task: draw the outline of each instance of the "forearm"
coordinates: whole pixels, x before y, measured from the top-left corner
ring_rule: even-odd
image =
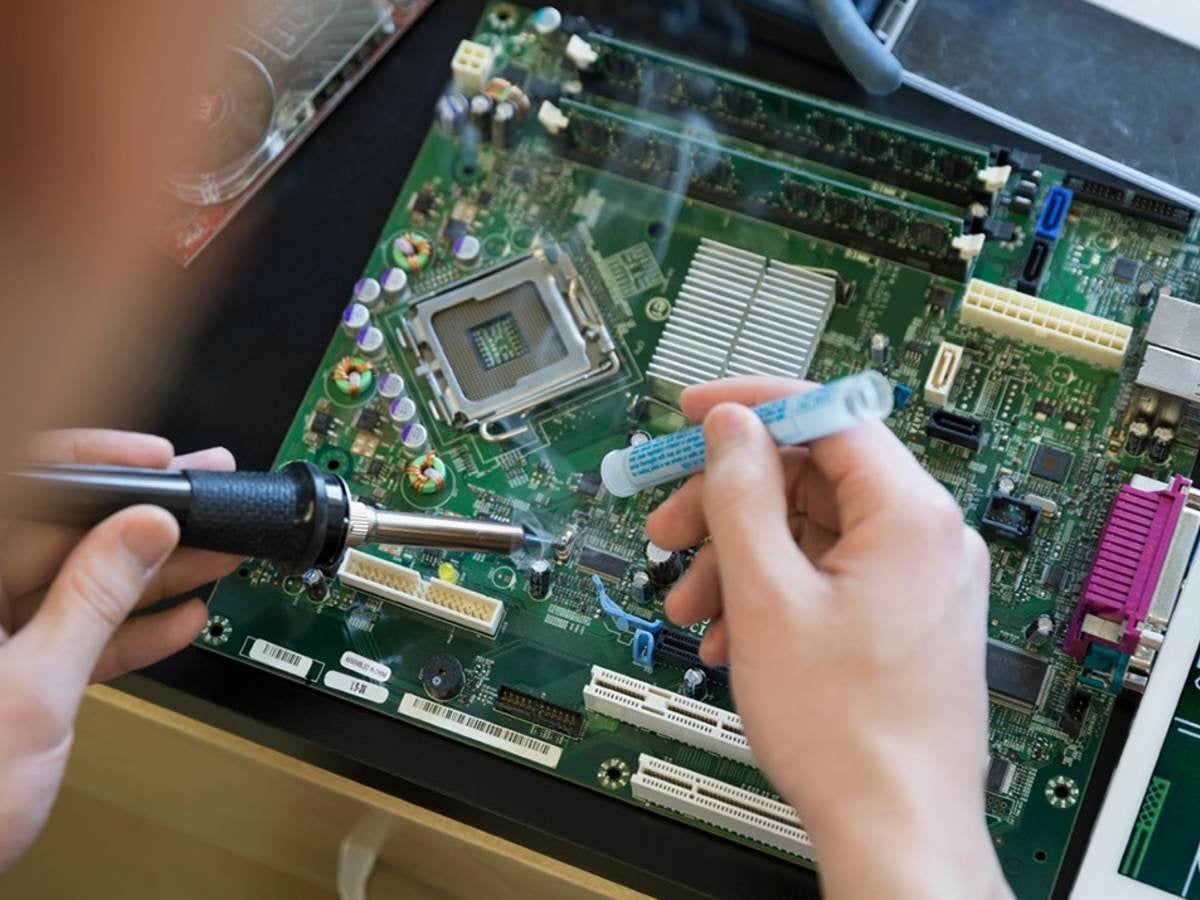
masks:
[[[867,791],[863,782],[852,776],[841,798],[833,801],[832,810],[810,823],[825,896],[837,900],[886,897],[928,900],[1011,900],[1012,894],[1002,874],[979,804],[962,797],[947,796],[954,789],[898,772],[885,783],[875,782],[877,790]]]

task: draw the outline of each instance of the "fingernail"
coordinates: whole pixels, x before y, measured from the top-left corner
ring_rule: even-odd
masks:
[[[748,435],[743,410],[731,404],[721,404],[714,408],[705,419],[704,428],[707,446],[709,454],[715,458],[734,450],[745,442]]]
[[[126,530],[122,536],[122,543],[132,556],[136,558],[145,570],[149,571],[160,565],[173,548],[174,543],[169,532],[163,529],[160,523],[151,521],[141,521]]]

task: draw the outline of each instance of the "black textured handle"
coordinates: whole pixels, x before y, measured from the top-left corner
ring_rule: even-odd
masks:
[[[339,480],[327,477],[312,463],[292,462],[279,472],[263,473],[192,470],[185,472],[192,486],[191,504],[185,521],[181,521],[181,544],[274,560],[299,568],[329,564],[341,552],[349,500]]]

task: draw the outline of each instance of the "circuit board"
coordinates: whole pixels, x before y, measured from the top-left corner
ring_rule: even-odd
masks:
[[[337,573],[291,573],[255,560],[217,586],[198,645],[694,825],[802,865],[813,865],[802,826],[754,767],[731,702],[727,672],[704,668],[694,653],[704,626],[683,632],[662,621],[662,599],[690,555],[648,554],[643,522],[674,484],[619,499],[605,491],[598,474],[604,453],[685,425],[675,405],[680,387],[716,375],[760,372],[826,380],[873,367],[895,384],[896,409],[887,422],[988,539],[992,556],[988,821],[1005,873],[1022,899],[1051,895],[1116,694],[1138,683],[1128,646],[1091,635],[1076,613],[1115,496],[1136,473],[1163,484],[1196,465],[1200,426],[1187,398],[1139,383],[1142,346],[1160,297],[1196,299],[1200,267],[1193,212],[1047,166],[1018,148],[980,147],[626,43],[570,16],[495,3],[452,62],[453,82],[368,263],[275,461],[308,460],[346,479],[357,496],[386,507],[523,523],[560,541],[546,562],[384,545],[349,554]]]

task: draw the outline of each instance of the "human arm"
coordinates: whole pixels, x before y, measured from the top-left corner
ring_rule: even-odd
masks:
[[[882,424],[866,424],[801,448],[778,448],[748,407],[803,388],[797,381],[756,378],[718,382],[686,390],[680,403],[688,417],[704,423],[709,458],[706,471],[687,482],[652,515],[647,525],[650,538],[664,548],[681,549],[711,538],[667,600],[666,613],[682,625],[712,618],[701,653],[710,664],[729,661],[735,700],[759,764],[776,789],[796,807],[813,839],[825,889],[831,897],[1009,897],[985,824],[983,780],[987,751],[987,699],[984,672],[988,579],[987,549],[946,492]]]

